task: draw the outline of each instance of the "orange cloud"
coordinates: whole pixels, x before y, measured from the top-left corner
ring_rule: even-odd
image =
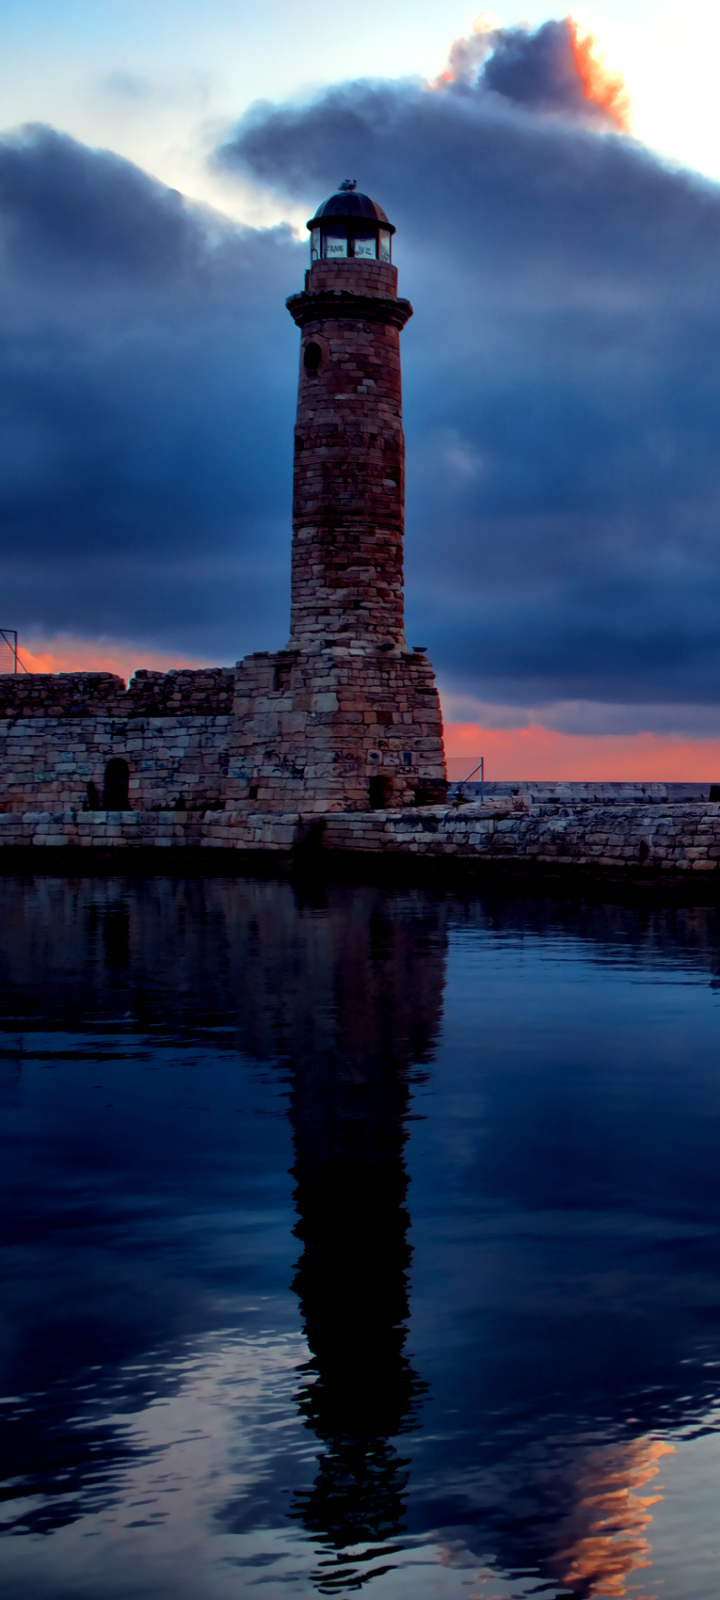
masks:
[[[452,782],[466,776],[482,754],[487,780],[659,781],[720,782],[720,738],[697,739],[649,733],[630,735],[578,735],[555,732],[536,725],[518,729],[486,729],[474,723],[450,722],[445,724],[445,740]]]
[[[473,23],[471,35],[467,38],[461,37],[455,40],[450,49],[447,68],[430,85],[430,89],[441,89],[452,83],[470,83],[474,82],[483,63],[493,47],[493,43],[498,33],[496,26],[486,14],[481,13]]]
[[[597,54],[598,42],[593,35],[582,30],[574,18],[568,16],[567,23],[570,35],[571,48],[576,69],[588,101],[596,105],[623,131],[628,131],[630,124],[630,97],[622,75],[609,69],[602,58]]]

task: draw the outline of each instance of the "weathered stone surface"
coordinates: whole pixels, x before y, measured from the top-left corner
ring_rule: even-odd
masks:
[[[100,805],[108,761],[119,756],[127,762],[129,803],[133,808],[148,809],[175,806],[182,798],[193,807],[224,804],[234,791],[229,777],[230,714],[149,717],[43,715],[36,700],[33,714],[0,719],[0,811],[6,812]]]
[[[413,858],[480,866],[510,866],[515,870],[577,870],[647,882],[720,880],[720,851],[692,843],[704,824],[709,838],[720,828],[720,804],[703,801],[648,806],[588,803],[562,809],[542,804],[519,808],[511,814],[493,805],[458,809],[438,807],[378,812],[330,812],[319,814],[278,809],[260,812],[245,805],[231,805],[223,812],[159,814],[149,811],[88,813],[72,808],[0,815],[0,853],[3,848],[89,848],[226,850],[246,854],[286,855],[310,846],[329,858],[337,852],[368,853],[376,859],[410,854]]]
[[[379,263],[345,260],[316,262],[307,274],[305,292],[291,297],[287,305],[302,333],[294,466],[291,643],[306,650],[328,638],[372,649],[383,643],[403,645],[404,435],[402,425],[400,330],[412,312],[408,302],[397,299],[397,269]],[[312,343],[322,351],[320,365],[307,367],[304,354]]]
[[[179,669],[165,673],[139,670],[126,685],[121,677],[105,672],[83,672],[48,674],[0,674],[0,718],[55,717],[67,718],[109,716],[124,718],[146,716],[228,715],[232,709],[235,685],[235,669],[218,667],[195,670]]]
[[[432,669],[424,655],[407,650],[404,637],[403,562],[404,510],[404,446],[399,335],[413,308],[397,296],[397,269],[386,264],[352,259],[316,262],[306,275],[305,292],[291,297],[287,305],[302,334],[294,470],[291,635],[287,651],[239,662],[236,703],[237,775],[247,774],[248,803],[313,810],[366,810],[369,799],[393,806],[442,797],[446,781],[440,708]],[[313,343],[321,354],[308,366],[304,354]]]
[[[235,781],[247,783],[248,805],[270,809],[316,811],[367,810],[371,779],[390,805],[406,805],[443,793],[445,785],[441,714],[431,666],[423,655],[399,649],[361,657],[361,668],[345,648],[330,646],[316,653],[286,651],[275,656],[251,657],[238,664],[238,696],[232,740],[233,757],[230,772]]]

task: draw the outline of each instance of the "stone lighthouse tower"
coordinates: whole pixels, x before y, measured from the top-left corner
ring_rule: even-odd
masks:
[[[238,668],[235,739],[249,799],[259,808],[314,811],[423,804],[443,799],[446,785],[440,710],[433,672],[422,648],[407,649],[404,634],[403,583],[404,486],[400,335],[413,310],[397,293],[397,270],[390,259],[394,228],[380,207],[348,181],[310,219],[311,260],[303,291],[288,298],[288,310],[302,333],[294,463],[291,633],[286,651],[249,657]]]
[[[404,436],[402,426],[400,334],[413,312],[409,302],[397,297],[397,270],[390,262],[392,228],[379,205],[348,187],[324,203],[310,223],[312,261],[304,292],[290,297],[287,307],[302,332],[299,393],[295,437],[291,640],[308,649],[329,633],[372,654],[381,646],[403,648]]]

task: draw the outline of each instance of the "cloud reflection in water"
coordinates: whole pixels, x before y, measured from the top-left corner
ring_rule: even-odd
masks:
[[[578,1600],[674,1590],[672,1535],[698,1595],[717,1564],[717,1518],[694,1487],[695,1461],[714,1461],[720,1342],[717,1030],[718,915],[713,908],[660,910],[446,896],[420,891],[225,880],[37,878],[3,885],[0,1100],[4,1298],[1,1355],[6,1474],[0,1565],[8,1600],[56,1600],[58,1577],[79,1597],[221,1598],[257,1582],[264,1597],[352,1591],[368,1582],[380,1598],[402,1594],[482,1597],[572,1593]],[[656,1472],[666,1454],[672,1491],[661,1501]]]

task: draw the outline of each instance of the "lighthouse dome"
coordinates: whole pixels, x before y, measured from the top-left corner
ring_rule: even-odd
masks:
[[[393,232],[395,231],[382,208],[368,196],[348,186],[342,187],[319,206],[314,217],[306,224],[310,228],[320,220],[338,217],[362,217],[382,224]]]
[[[307,224],[311,237],[311,260],[356,258],[375,259],[389,263],[391,258],[391,237],[395,230],[381,207],[367,195],[357,191],[355,180],[345,180],[336,193],[320,204],[314,216]]]

